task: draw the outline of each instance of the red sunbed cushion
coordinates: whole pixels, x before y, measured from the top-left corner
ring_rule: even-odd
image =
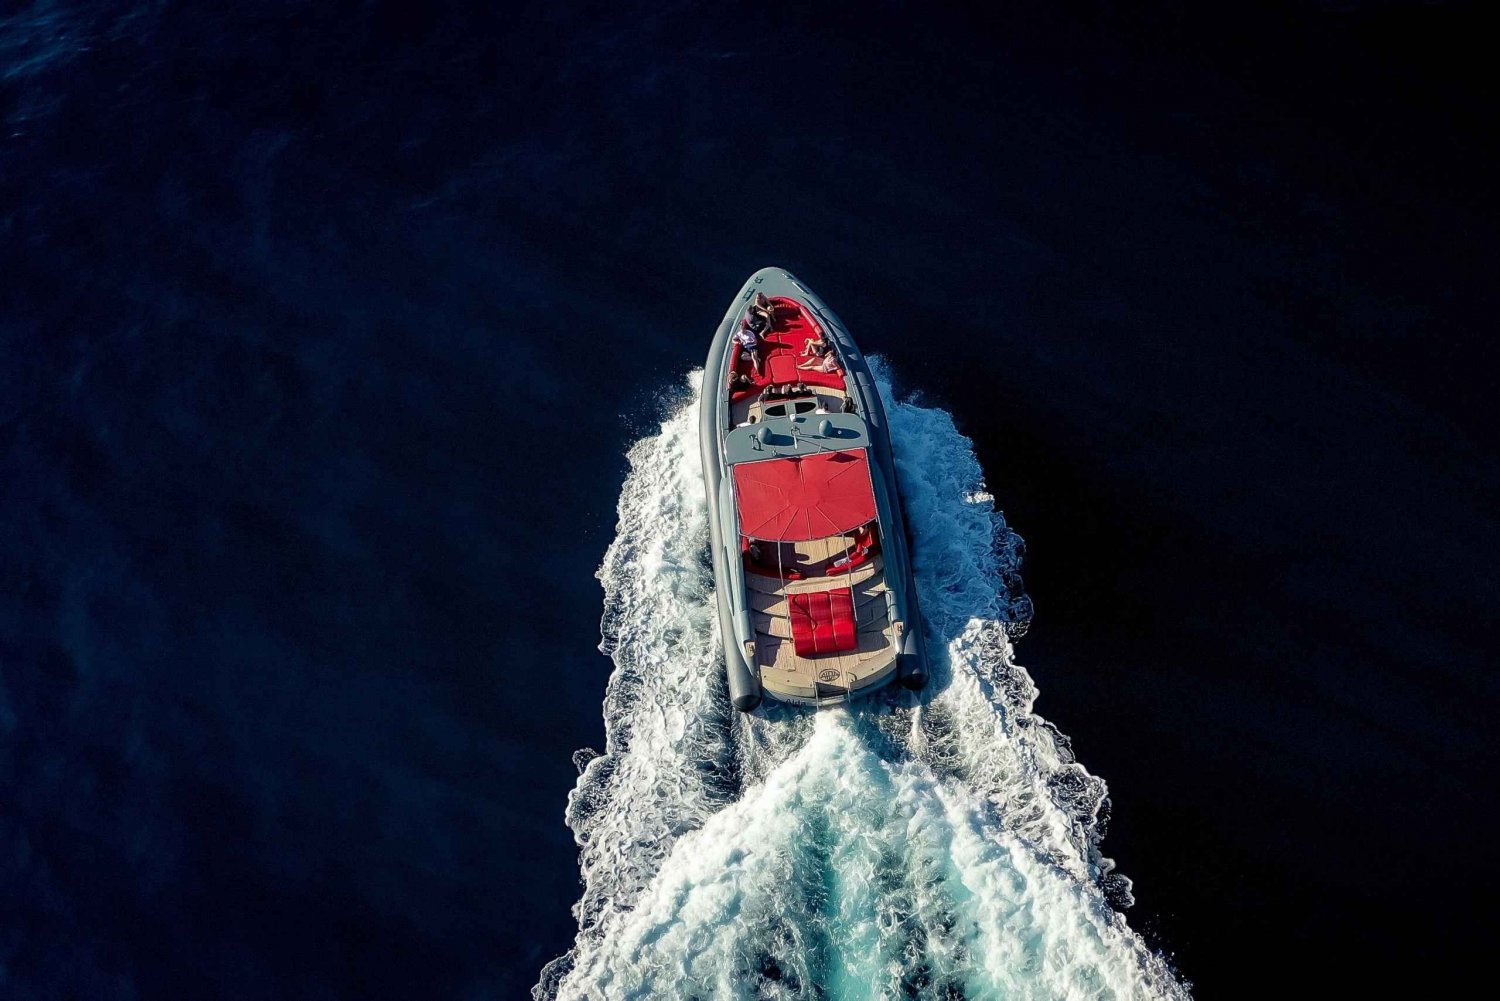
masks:
[[[772,334],[766,338],[763,353],[765,372],[761,377],[756,377],[751,363],[737,347],[729,369],[730,375],[741,373],[755,377],[754,389],[733,390],[730,401],[735,402],[772,384],[791,384],[800,380],[807,385],[843,389],[846,385],[842,369],[833,373],[799,370],[797,366],[810,360],[803,353],[806,343],[821,334],[821,329],[813,318],[804,313],[800,305],[791,299],[777,297],[772,299],[775,320]]]
[[[788,596],[791,625],[795,649],[798,656],[806,657],[852,649],[857,646],[857,632],[853,609],[852,589],[840,588],[822,592],[795,593]]]

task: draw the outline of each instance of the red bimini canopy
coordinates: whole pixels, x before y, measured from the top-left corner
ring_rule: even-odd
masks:
[[[876,504],[865,450],[848,450],[737,464],[733,466],[741,533],[748,537],[770,541],[798,542],[829,537],[852,531],[876,519]]]

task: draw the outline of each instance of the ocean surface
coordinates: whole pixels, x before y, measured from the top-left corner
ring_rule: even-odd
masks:
[[[982,15],[903,4],[830,6],[81,2],[0,2],[0,998],[688,998],[1445,996],[1484,972],[1497,881],[1485,860],[1494,807],[1500,453],[1495,448],[1495,209],[1484,35],[1469,4],[1143,5],[1018,3]],[[922,699],[892,694],[840,713],[731,715],[718,697],[691,421],[695,371],[729,299],[751,271],[787,266],[834,307],[880,367],[893,412],[938,683]]]

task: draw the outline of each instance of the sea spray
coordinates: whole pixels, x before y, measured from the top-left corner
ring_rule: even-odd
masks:
[[[810,739],[758,784],[679,841],[635,906],[594,949],[580,953],[558,996],[585,998],[725,997],[880,999],[907,997],[1031,998],[1151,996],[1160,992],[1160,971],[1092,885],[1071,878],[997,823],[992,813],[959,783],[941,778],[919,760],[885,760],[870,749],[853,714],[838,709],[817,714]]]
[[[1075,762],[1066,738],[1032,712],[1037,688],[1014,659],[1011,641],[1030,621],[1030,604],[1020,585],[1021,542],[995,510],[971,445],[943,410],[894,397],[887,374],[877,363],[877,379],[890,419],[934,675],[926,693],[892,687],[843,708],[818,712],[771,702],[748,717],[729,709],[719,652],[697,442],[696,397],[631,450],[617,533],[598,574],[605,591],[604,650],[616,662],[605,699],[606,747],[603,755],[586,755],[566,816],[579,844],[584,894],[574,909],[580,929],[572,951],[547,966],[532,995],[542,998],[1062,998],[1186,997],[1186,991],[1110,905],[1129,904],[1129,884],[1098,851],[1105,785]]]
[[[959,780],[995,810],[1003,826],[1078,878],[1096,882],[1121,909],[1131,905],[1130,884],[1099,851],[1101,809],[1107,805],[1107,786],[1076,763],[1068,739],[1032,711],[1038,692],[1027,671],[1015,662],[1012,642],[1030,623],[1032,607],[1019,582],[1023,543],[996,510],[972,444],[944,410],[895,396],[887,370],[878,358],[873,369],[888,414],[907,519],[912,531],[914,567],[934,670],[931,692],[912,716],[907,748],[942,774]]]

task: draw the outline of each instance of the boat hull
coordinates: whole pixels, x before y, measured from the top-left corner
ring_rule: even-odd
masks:
[[[754,710],[766,694],[783,701],[807,704],[838,702],[879,687],[898,677],[907,687],[918,688],[926,683],[928,672],[920,613],[911,565],[909,538],[902,509],[887,417],[866,360],[840,320],[817,295],[782,268],[766,268],[752,275],[735,297],[716,332],[705,367],[701,399],[700,434],[720,632],[731,702],[741,711]],[[872,484],[885,533],[883,549],[884,571],[897,618],[902,623],[894,669],[866,680],[860,687],[829,698],[763,686],[757,665],[746,654],[746,641],[753,651],[754,637],[729,466],[724,453],[725,435],[731,420],[726,387],[731,362],[730,341],[748,302],[759,291],[771,298],[792,298],[810,312],[834,344],[845,371],[845,389],[863,418],[871,444],[868,452]]]

